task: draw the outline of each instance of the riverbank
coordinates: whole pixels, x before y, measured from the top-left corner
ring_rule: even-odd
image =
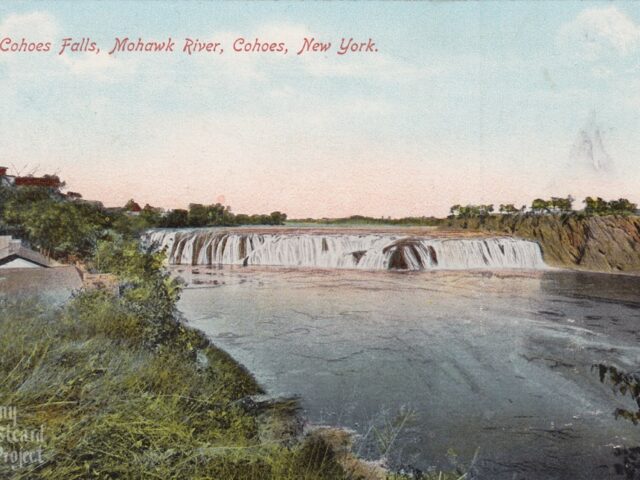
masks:
[[[343,479],[380,480],[387,476],[385,469],[359,461],[351,452],[344,437],[324,430],[304,431],[296,400],[270,400],[251,374],[200,331],[185,324],[175,306],[182,289],[161,267],[162,255],[139,251],[137,242],[117,241],[100,243],[89,268],[117,276],[120,288],[82,290],[63,304],[24,299],[8,301],[8,295],[0,295],[0,374],[4,380],[0,386],[0,407],[16,413],[13,425],[0,422],[4,432],[40,432],[15,439],[6,433],[0,439],[0,450],[8,455],[0,458],[0,477],[20,479],[142,478],[183,479],[223,478],[228,479],[336,480]]]
[[[211,478],[238,479],[379,480],[403,477],[390,474],[378,464],[363,462],[351,453],[349,435],[337,429],[316,429],[304,436],[296,402],[292,400],[264,400],[263,392],[250,373],[223,351],[214,346],[201,331],[180,325],[165,343],[151,347],[136,331],[138,327],[129,315],[123,315],[115,298],[102,292],[79,294],[61,309],[51,309],[35,302],[0,303],[0,353],[3,359],[0,369],[5,380],[0,388],[0,404],[16,411],[16,432],[43,431],[42,436],[15,443],[3,436],[2,451],[30,453],[19,463],[0,460],[0,474],[3,478],[32,479],[111,478],[124,475],[128,478],[197,479]]]
[[[79,292],[60,307],[45,301],[0,299],[0,376],[0,407],[18,413],[12,425],[2,422],[0,477],[17,479],[144,478],[181,479],[219,478],[232,479],[347,479],[330,446],[318,436],[299,437],[295,404],[287,401],[257,402],[252,399],[263,391],[248,371],[209,341],[205,335],[183,323],[175,306],[181,289],[161,268],[161,255],[140,252],[137,242],[106,242],[98,245],[96,257],[91,262],[93,269],[118,276],[120,286],[117,292],[101,289]],[[18,437],[7,434],[8,430],[18,431]],[[40,435],[20,435],[32,431]]]

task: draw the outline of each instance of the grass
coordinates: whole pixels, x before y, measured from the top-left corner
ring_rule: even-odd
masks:
[[[0,303],[0,405],[17,407],[18,428],[37,429],[44,425],[44,444],[25,440],[17,445],[4,440],[2,446],[5,452],[18,447],[24,450],[42,447],[44,463],[15,470],[0,458],[0,477],[20,479],[109,479],[122,478],[199,479],[339,479],[345,476],[330,447],[319,438],[309,438],[299,443],[290,435],[269,436],[266,426],[277,420],[281,405],[271,405],[261,409],[242,400],[261,391],[253,378],[227,355],[213,346],[198,332],[179,325],[171,346],[163,345],[150,348],[141,336],[145,329],[136,324],[136,318],[122,306],[119,298],[103,293],[84,293],[62,308],[51,309],[33,302]]]

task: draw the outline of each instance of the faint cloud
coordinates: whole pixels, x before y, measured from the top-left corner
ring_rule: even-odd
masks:
[[[92,54],[66,54],[59,57],[61,61],[67,68],[70,73],[81,76],[90,76],[97,79],[108,81],[115,81],[120,77],[135,73],[137,63],[132,57],[124,58],[110,56],[103,53],[98,55]]]
[[[562,26],[558,34],[561,43],[576,50],[582,56],[588,60],[595,60],[603,56],[613,53],[621,56],[625,56],[635,51],[640,44],[640,27],[630,17],[615,6],[589,8],[584,10],[572,21]]]
[[[640,110],[640,80],[635,79],[625,83],[623,86],[628,92],[626,99],[626,104]]]
[[[597,78],[606,79],[612,77],[613,73],[611,69],[603,66],[595,66],[592,70],[592,72],[593,76]]]
[[[311,58],[305,63],[306,71],[311,75],[323,77],[340,77],[369,78],[373,80],[398,81],[415,81],[431,77],[440,72],[435,68],[412,64],[386,54],[377,53],[364,56],[348,56],[340,57],[334,54],[330,57]]]
[[[223,43],[224,54],[219,56],[203,57],[199,59],[201,65],[216,65],[217,72],[230,76],[236,80],[263,81],[281,73],[285,67],[289,72],[297,71],[314,77],[333,78],[365,78],[373,80],[394,81],[414,81],[423,79],[439,73],[438,69],[432,66],[416,65],[400,58],[383,53],[353,53],[342,56],[336,54],[342,37],[334,32],[321,31],[313,32],[304,24],[280,22],[265,24],[254,29],[250,36],[237,32],[218,32],[214,37]],[[288,51],[286,55],[280,53],[264,54],[234,52],[232,48],[233,42],[241,37],[250,42],[257,40],[261,42],[276,43],[284,42]],[[297,54],[303,43],[305,38],[313,38],[317,41],[331,44],[331,49],[324,53],[311,53]]]
[[[0,21],[0,38],[10,38],[13,42],[20,43],[23,39],[28,43],[44,43],[51,42],[50,52],[28,52],[22,53],[4,52],[0,53],[0,64],[5,64],[11,77],[25,73],[30,75],[42,65],[46,63],[46,68],[50,69],[52,65],[54,42],[58,35],[59,29],[53,16],[45,12],[33,12],[25,14],[10,14]]]
[[[126,59],[117,59],[109,56],[102,52],[98,55],[91,53],[74,53],[68,52],[62,55],[58,55],[59,43],[62,37],[60,33],[61,30],[56,18],[51,14],[42,10],[23,14],[10,14],[0,21],[1,38],[10,38],[15,42],[21,42],[23,38],[28,43],[51,43],[49,51],[37,53],[16,53],[8,52],[0,54],[0,63],[6,64],[9,69],[9,76],[15,79],[23,79],[27,77],[43,78],[43,72],[48,76],[72,75],[87,76],[100,80],[112,80],[123,74],[133,73],[135,69],[134,61],[130,58]]]
[[[10,37],[19,40],[24,37],[33,41],[47,41],[54,38],[58,33],[58,27],[54,17],[50,13],[37,11],[25,14],[10,14],[4,18],[0,24],[0,31],[4,37]]]

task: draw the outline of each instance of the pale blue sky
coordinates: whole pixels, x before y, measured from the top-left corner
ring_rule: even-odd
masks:
[[[523,203],[538,195],[623,195],[640,202],[640,5],[632,3],[513,2],[349,3],[78,2],[6,2],[0,5],[0,37],[53,42],[52,53],[36,55],[0,53],[2,164],[40,173],[58,172],[74,191],[118,205],[130,198],[166,207],[183,207],[190,201],[210,203],[223,196],[236,212],[283,210],[293,216],[392,215],[444,214],[451,203],[506,202]],[[223,42],[224,55],[107,54],[118,36],[161,41],[170,35],[180,49],[185,36]],[[607,169],[596,170],[587,155],[571,153],[575,141],[595,111],[595,123],[610,161]],[[231,42],[240,36],[287,43],[288,55],[232,53]],[[87,53],[57,56],[62,37],[90,37],[102,49],[99,55]],[[343,37],[375,40],[379,53],[336,56],[335,45]],[[307,35],[335,44],[328,54],[294,55]]]

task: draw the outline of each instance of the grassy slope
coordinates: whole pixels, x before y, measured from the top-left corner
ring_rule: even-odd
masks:
[[[279,402],[260,409],[248,398],[262,391],[247,371],[210,343],[202,333],[184,326],[175,307],[181,288],[162,268],[163,254],[142,251],[137,241],[116,238],[99,242],[88,264],[93,270],[118,275],[120,293],[98,290],[81,292],[59,309],[26,301],[16,303],[0,300],[0,406],[15,406],[19,412],[19,429],[45,427],[44,465],[16,470],[0,458],[0,478],[49,479],[121,478],[200,479],[339,479],[345,476],[332,451],[321,438],[310,438],[301,443],[296,441],[291,405]],[[0,447],[7,451],[17,448],[0,435]],[[40,446],[27,441],[21,448],[27,450]]]
[[[80,293],[64,306],[56,309],[28,301],[9,303],[0,299],[0,405],[17,407],[19,429],[36,429],[44,425],[45,445],[25,441],[17,445],[0,440],[0,448],[29,450],[42,446],[45,464],[13,470],[10,464],[0,461],[0,478],[31,479],[201,479],[294,480],[385,479],[384,471],[358,461],[341,442],[332,441],[332,433],[319,431],[300,440],[295,404],[280,401],[261,407],[247,397],[262,392],[251,375],[224,352],[216,348],[199,332],[177,322],[170,328],[163,326],[164,341],[149,343],[150,328],[139,303],[104,292]],[[459,474],[434,473],[421,478],[444,480],[462,478]],[[391,474],[388,478],[399,479],[406,477]]]
[[[286,445],[286,436],[281,442],[266,438],[264,431],[264,413],[247,408],[241,398],[261,391],[252,377],[223,352],[215,348],[200,333],[181,327],[171,347],[149,348],[138,335],[134,317],[122,311],[117,299],[106,294],[84,294],[62,309],[52,310],[30,303],[0,304],[0,379],[0,404],[18,407],[20,428],[45,428],[44,466],[13,472],[5,462],[0,462],[0,478],[57,479],[105,478],[220,479],[325,479],[342,478],[343,474],[326,445],[316,439],[291,448]],[[38,446],[27,442],[22,447],[26,449]],[[5,451],[12,446],[4,443]]]

